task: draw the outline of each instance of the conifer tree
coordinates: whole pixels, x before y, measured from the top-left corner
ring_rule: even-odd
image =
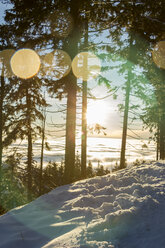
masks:
[[[2,163],[3,147],[8,145],[8,144],[12,142],[12,137],[8,134],[11,124],[12,126],[13,114],[13,109],[14,107],[7,101],[10,99],[11,91],[12,88],[10,84],[8,79],[12,74],[10,66],[10,59],[14,52],[14,50],[12,49],[5,49],[0,52],[1,76],[0,77],[0,169],[1,171]],[[8,143],[7,145],[5,141],[7,139],[8,139]],[[2,45],[3,40],[2,38],[1,43]]]

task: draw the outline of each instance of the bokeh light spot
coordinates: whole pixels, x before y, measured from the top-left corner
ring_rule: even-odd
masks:
[[[23,79],[27,79],[32,77],[36,75],[38,72],[40,68],[40,59],[38,55],[34,50],[30,49],[20,49],[22,50],[18,50],[12,57],[10,62],[13,73],[18,77],[22,78]]]
[[[159,67],[163,69],[165,69],[165,41],[161,41],[159,42],[158,42],[154,48],[154,50],[152,52],[152,57],[155,64]]]
[[[101,63],[98,57],[95,55],[89,52],[80,52],[73,60],[72,64],[72,68],[74,75],[79,79],[83,79],[81,80],[86,81],[96,78],[99,74],[101,70]]]
[[[50,78],[48,77],[50,77],[53,79],[58,80],[64,77],[70,72],[71,68],[71,59],[70,57],[65,51],[57,49],[52,52],[45,55],[42,60],[42,66],[43,76]]]

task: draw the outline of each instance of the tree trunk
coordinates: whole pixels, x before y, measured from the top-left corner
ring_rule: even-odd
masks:
[[[82,99],[82,127],[81,144],[81,174],[82,178],[84,178],[86,177],[86,173],[87,153],[87,116],[86,118],[87,112],[87,82],[85,81],[83,81]],[[85,24],[85,29],[84,44],[84,48],[88,47],[88,20],[86,17]],[[88,61],[84,61],[86,68],[88,65]]]
[[[3,132],[3,107],[4,91],[5,84],[4,77],[4,65],[2,65],[1,78],[0,96],[0,198],[1,196],[1,189],[2,173],[2,162],[3,146],[3,138],[2,140],[3,136],[2,134]],[[0,204],[0,208],[1,210],[1,206]]]
[[[29,201],[32,200],[32,140],[31,123],[30,111],[31,107],[31,100],[28,89],[28,87],[27,85],[26,92],[26,96],[27,112],[27,129],[28,135],[27,133],[28,143],[27,160],[27,187],[28,199]]]
[[[165,116],[163,115],[161,119],[160,128],[160,159],[164,160],[165,158]]]
[[[75,78],[73,78],[72,83],[71,81],[72,85],[68,90],[67,107],[66,130],[66,135],[65,154],[65,181],[66,183],[70,183],[73,182],[74,178],[75,160],[75,149],[76,129],[76,103],[77,83],[77,79]]]
[[[157,100],[158,102],[161,115],[160,116],[160,130],[159,145],[160,159],[164,160],[165,158],[165,99],[164,92],[165,94],[164,85],[164,79],[165,75],[164,70],[159,68],[159,72],[161,76],[162,82],[163,83],[158,86],[158,91]]]
[[[4,78],[4,65],[2,65],[1,78],[0,96],[0,178],[1,180],[1,175],[2,161],[3,145],[2,135],[3,131],[3,108],[4,92],[5,83]]]
[[[42,182],[43,178],[42,180],[43,172],[43,160],[44,148],[45,136],[45,132],[46,116],[45,111],[42,112],[44,112],[43,114],[44,118],[42,122],[42,140],[41,149],[41,153],[40,168],[40,177],[39,181],[40,179],[39,191],[39,195],[42,195],[42,187],[43,187],[42,183],[44,182]]]
[[[66,132],[65,153],[65,171],[64,175],[65,179],[65,183],[69,183],[73,182],[74,178],[75,162],[75,155],[76,133],[76,106],[77,84],[77,78],[70,71],[70,75],[71,80],[72,81],[68,82],[67,89],[67,104],[66,125]],[[78,23],[79,18],[78,14],[79,6],[79,1],[75,0],[71,0],[71,4],[70,7],[71,11],[70,12],[74,22],[74,27],[72,31],[68,37],[68,42],[66,46],[66,50],[70,56],[72,60],[77,55],[78,51],[79,31]]]
[[[156,143],[156,160],[159,160],[160,154],[160,123],[158,123],[157,126],[157,130]]]
[[[121,147],[120,164],[120,169],[124,168],[126,167],[125,160],[126,145],[127,133],[128,120],[129,106],[130,95],[131,87],[131,81],[132,71],[132,67],[133,66],[129,65],[128,72],[128,77],[126,85],[126,89],[125,104],[124,115],[123,126],[122,143]],[[128,59],[128,63],[130,63],[132,60],[132,45],[133,41],[132,34],[131,32],[130,41],[130,47]]]
[[[125,105],[124,116],[123,126],[122,143],[121,148],[120,165],[120,169],[125,168],[125,158],[126,144],[127,134],[128,118],[129,106],[130,90],[130,79],[128,79],[126,89]]]
[[[86,176],[86,165],[87,149],[87,120],[86,116],[87,110],[87,82],[85,81],[83,81],[83,86],[82,107],[82,128],[81,145],[81,174],[82,178],[85,178]]]

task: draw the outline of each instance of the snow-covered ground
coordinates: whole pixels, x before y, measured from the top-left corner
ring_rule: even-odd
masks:
[[[113,248],[165,248],[165,163],[158,163],[146,164],[119,171],[112,174],[81,181],[70,185],[59,187],[49,193],[22,207],[15,209],[0,217],[0,247],[7,248],[66,248]]]

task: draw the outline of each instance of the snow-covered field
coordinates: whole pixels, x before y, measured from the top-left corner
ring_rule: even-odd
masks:
[[[15,209],[0,217],[0,247],[7,248],[67,248],[107,248],[165,248],[165,163],[158,163],[146,164],[119,171],[102,177],[98,177],[82,181],[69,185],[59,187],[49,193],[22,207]]]

